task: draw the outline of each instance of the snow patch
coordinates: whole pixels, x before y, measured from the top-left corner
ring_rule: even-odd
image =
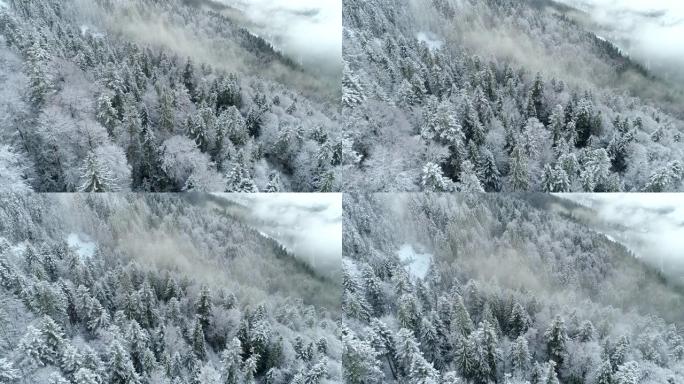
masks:
[[[422,279],[426,277],[432,261],[433,255],[426,253],[418,253],[411,244],[403,244],[397,252],[397,253],[402,263],[409,274],[413,279]]]
[[[87,34],[89,34],[95,38],[100,39],[104,37],[104,34],[93,30],[94,29],[87,25],[81,25],[80,30],[83,37],[87,36]]]
[[[27,248],[26,242],[22,242],[11,246],[10,251],[14,256],[23,256]]]
[[[67,242],[68,246],[74,250],[82,261],[83,260],[93,257],[97,247],[95,242],[91,241],[90,237],[84,234],[70,233],[67,237]]]
[[[7,3],[2,0],[0,0],[0,8],[9,8],[7,4]]]
[[[433,51],[441,49],[444,43],[435,34],[431,32],[422,31],[417,33],[416,37],[420,42],[424,42],[432,52]]]

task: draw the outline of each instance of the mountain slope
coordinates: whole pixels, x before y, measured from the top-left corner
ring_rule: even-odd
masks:
[[[0,137],[9,147],[1,149],[20,159],[20,166],[2,156],[1,170],[36,191],[67,192],[80,190],[129,191],[252,191],[256,189],[308,191],[337,189],[342,142],[337,128],[338,106],[335,88],[303,68],[238,23],[239,19],[208,8],[187,5],[182,1],[159,2],[150,0],[125,2],[71,0],[59,2],[47,1],[11,1],[0,9],[0,58],[5,64],[1,78],[4,100],[0,110]]]
[[[626,247],[552,209],[541,209],[527,201],[566,204],[560,199],[544,195],[410,194],[401,196],[350,194],[345,199],[345,226],[344,235],[345,273],[343,307],[347,316],[347,328],[343,341],[349,361],[354,361],[355,351],[369,343],[376,357],[375,366],[382,372],[383,382],[438,379],[454,382],[458,377],[472,383],[507,382],[547,383],[541,377],[556,376],[561,383],[600,383],[600,377],[621,381],[628,370],[639,383],[658,383],[681,380],[684,370],[681,328],[684,322],[679,309],[684,301],[684,290],[635,258]],[[423,277],[412,274],[414,262],[408,261],[400,253],[407,244],[417,249],[416,254],[431,255],[430,269]],[[369,379],[377,373],[367,366],[363,372],[354,366],[347,369]]]
[[[276,243],[240,222],[189,203],[182,195],[4,195],[0,210],[3,224],[0,228],[0,361],[0,377],[9,383],[99,382],[154,383],[201,383],[247,382],[269,380],[276,383],[309,380],[320,383],[335,382],[340,374],[340,345],[335,331],[339,302],[339,285],[321,278]],[[93,253],[79,248],[80,244],[93,244]]]
[[[343,101],[348,118],[344,128],[361,158],[346,180],[347,188],[366,191],[465,190],[508,191],[676,191],[682,189],[682,146],[681,91],[662,81],[620,52],[613,44],[588,31],[567,15],[568,9],[553,3],[510,0],[436,1],[416,0],[407,2],[345,1],[343,50],[345,65]]]

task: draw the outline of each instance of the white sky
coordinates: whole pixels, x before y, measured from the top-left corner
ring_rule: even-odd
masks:
[[[613,31],[614,36],[605,36],[609,38],[627,41],[629,53],[638,56],[647,62],[652,64],[654,60],[671,64],[678,63],[684,64],[684,1],[680,0],[557,0],[588,12],[589,12],[594,20],[605,28]]]

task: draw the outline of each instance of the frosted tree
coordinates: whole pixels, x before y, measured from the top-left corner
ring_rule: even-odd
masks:
[[[551,165],[547,164],[544,167],[542,178],[542,190],[545,192],[568,192],[570,189],[570,182],[567,174],[564,169],[559,166],[552,167]]]
[[[562,365],[566,354],[566,345],[568,338],[565,324],[560,315],[557,315],[544,333],[544,339],[546,342],[548,355],[557,365]]]
[[[545,127],[538,119],[533,117],[528,119],[523,129],[518,141],[519,145],[522,145],[527,156],[534,159],[539,158],[539,154],[540,154],[546,141],[547,133]]]
[[[614,382],[613,377],[613,369],[609,361],[604,361],[597,369],[594,379],[593,384],[611,384]]]
[[[530,92],[530,97],[534,111],[534,115],[539,119],[545,121],[546,115],[544,104],[544,82],[541,73],[538,72],[533,83],[532,88]]]
[[[551,131],[552,135],[552,141],[554,146],[558,146],[563,137],[565,125],[565,113],[562,105],[556,105],[553,110],[549,119],[549,127]]]
[[[619,367],[615,373],[613,382],[616,384],[637,384],[641,382],[639,366],[635,361],[631,361],[625,363]]]
[[[76,348],[70,344],[65,343],[62,349],[59,363],[62,371],[67,377],[73,377],[77,370],[81,367],[83,363],[83,359],[77,348]]]
[[[484,144],[485,138],[485,130],[481,122],[476,109],[473,107],[472,102],[467,94],[463,95],[465,105],[464,106],[463,119],[461,124],[467,140],[471,140],[479,146]]]
[[[450,371],[443,374],[441,379],[441,383],[446,384],[462,384],[462,382],[457,373],[453,371]]]
[[[31,165],[25,157],[16,151],[11,146],[4,144],[0,144],[0,180],[4,180],[0,185],[0,193],[23,193],[30,192],[32,189],[30,185],[29,172]]]
[[[49,54],[45,48],[40,44],[40,35],[33,36],[33,41],[28,47],[26,51],[26,71],[29,78],[30,100],[36,108],[42,106],[45,100],[52,88],[48,67],[49,59]]]
[[[75,384],[103,384],[103,380],[98,374],[87,368],[81,368],[74,374],[74,380]]]
[[[282,187],[281,188],[280,174],[276,171],[271,171],[268,178],[268,183],[264,191],[264,192],[271,193],[275,193],[280,192]]]
[[[599,133],[601,129],[601,122],[600,115],[595,114],[592,101],[586,98],[584,98],[579,101],[577,106],[572,111],[572,118],[577,136],[576,143],[576,147],[586,147],[588,144],[591,136]]]
[[[529,316],[527,312],[522,305],[516,302],[513,306],[511,313],[509,322],[509,326],[510,332],[512,336],[517,337],[525,334],[530,326],[531,321]]]
[[[546,372],[543,379],[542,378],[541,384],[560,384],[560,381],[558,379],[556,371],[556,363],[553,361],[549,361],[547,364]]]
[[[419,312],[418,303],[414,294],[412,293],[405,293],[398,299],[397,319],[402,327],[417,331],[417,327],[420,321],[421,313]]]
[[[188,137],[194,141],[197,145],[201,152],[206,152],[208,148],[209,144],[209,134],[207,124],[199,113],[197,113],[189,117],[186,123],[186,127]]]
[[[341,152],[342,157],[341,162],[342,165],[356,165],[361,161],[362,157],[353,147],[353,141],[348,138],[343,138],[341,142]]]
[[[227,184],[226,188],[226,192],[251,193],[258,192],[258,188],[252,179],[250,173],[243,165],[238,163],[233,168],[228,176]]]
[[[260,356],[257,354],[253,354],[243,363],[243,375],[245,384],[255,384],[255,376],[257,369],[258,363]]]
[[[478,365],[479,359],[476,341],[473,337],[469,337],[459,336],[454,348],[454,362],[457,369],[465,378],[469,379],[473,378],[477,375],[479,367]]]
[[[528,371],[530,367],[530,362],[531,360],[528,345],[527,339],[523,336],[519,336],[514,342],[511,348],[511,354],[510,358],[512,371],[517,378],[524,378]]]
[[[443,175],[440,165],[430,162],[423,167],[421,179],[421,184],[424,191],[435,192],[447,192],[453,190],[453,182]]]
[[[393,332],[388,328],[386,324],[374,317],[371,321],[371,325],[373,332],[371,342],[374,349],[378,354],[378,359],[384,356],[393,377],[397,376],[398,365],[396,349],[396,343]]]
[[[540,362],[535,361],[532,369],[529,376],[530,376],[530,384],[542,384],[544,379],[544,372],[545,374],[543,367],[538,363]]]
[[[343,105],[350,107],[357,105],[362,103],[365,99],[363,92],[363,88],[359,80],[355,75],[349,68],[349,64],[345,61],[344,65],[342,85],[343,92],[342,99]]]
[[[241,361],[242,347],[239,339],[233,338],[229,343],[221,355],[222,367],[222,372],[225,384],[236,384],[240,383],[241,373],[241,366],[240,368]]]
[[[481,368],[483,378],[484,377],[491,381],[496,381],[497,377],[497,370],[498,362],[500,359],[501,352],[498,347],[498,338],[494,326],[485,320],[481,324],[478,332],[479,340],[478,344],[482,346],[483,361],[480,365],[482,366],[487,365],[487,370]]]
[[[21,378],[20,373],[18,369],[14,368],[13,363],[5,358],[0,358],[0,383],[7,384],[11,384],[17,382]]]
[[[452,330],[458,332],[462,335],[469,335],[473,330],[473,323],[469,314],[460,295],[457,295],[454,301],[453,312],[453,318],[451,322],[451,326]]]
[[[673,163],[655,170],[649,177],[648,182],[644,188],[644,192],[664,192],[673,189],[677,184],[681,183],[682,178],[681,167],[678,162],[673,162]]]
[[[524,191],[528,189],[530,180],[529,179],[529,165],[527,156],[522,146],[516,144],[511,155],[510,174],[510,181],[513,191]]]
[[[112,98],[110,94],[106,93],[102,93],[98,98],[96,104],[96,116],[99,123],[106,128],[108,133],[110,137],[114,137],[115,131],[118,124],[118,114],[117,110],[113,107],[112,102]]]
[[[63,377],[60,373],[56,372],[52,372],[47,378],[47,383],[50,384],[70,384],[69,380]]]
[[[194,329],[192,333],[192,349],[195,355],[198,359],[202,360],[206,358],[206,354],[205,337],[201,319],[198,316],[195,322]]]
[[[585,151],[579,160],[582,167],[580,178],[583,188],[585,192],[610,192],[615,191],[618,187],[613,184],[610,176],[610,168],[611,164],[606,150],[602,148],[594,150]]]
[[[594,340],[595,332],[595,331],[594,327],[591,321],[587,320],[582,323],[578,332],[577,337],[581,342],[588,342]]]
[[[439,351],[439,336],[432,321],[427,316],[423,316],[420,322],[418,333],[419,335],[420,347],[424,357],[429,361],[434,363],[436,361],[441,359]]]
[[[18,344],[18,349],[22,354],[25,361],[30,364],[37,365],[44,365],[43,361],[44,357],[48,355],[49,352],[47,346],[42,338],[41,332],[36,328],[32,326],[28,326],[26,332]]]
[[[94,152],[90,152],[86,158],[81,170],[81,184],[78,189],[82,192],[109,192],[118,190],[116,182],[106,164],[100,161]]]
[[[211,321],[212,311],[213,306],[211,292],[208,286],[203,286],[199,294],[196,305],[196,311],[197,317],[201,324],[204,329],[208,329]]]
[[[484,192],[484,189],[479,179],[478,178],[473,165],[467,160],[462,163],[461,170],[459,188],[460,192]]]
[[[140,380],[133,366],[128,353],[118,340],[114,340],[111,346],[106,370],[109,378],[109,382],[113,384],[139,384]]]
[[[412,360],[408,376],[411,383],[420,384],[435,384],[439,383],[439,376],[437,370],[420,354],[415,354]]]
[[[482,153],[482,160],[479,165],[478,174],[480,180],[482,180],[482,185],[487,192],[498,192],[501,188],[500,173],[493,154],[490,150],[485,148]]]
[[[175,128],[175,111],[173,103],[174,103],[173,95],[171,91],[167,89],[163,89],[160,96],[159,113],[159,127],[162,131],[167,132],[174,132]]]
[[[395,350],[397,360],[399,364],[400,371],[404,372],[405,375],[409,375],[411,370],[412,363],[416,355],[422,356],[420,352],[419,345],[415,338],[412,330],[405,328],[401,328],[396,334],[395,340],[396,342]]]
[[[625,363],[630,344],[628,337],[625,335],[621,335],[618,339],[611,351],[609,357],[611,364],[614,370],[617,370],[618,367]]]
[[[326,358],[323,358],[322,360],[312,366],[307,372],[303,374],[300,382],[303,384],[322,384],[326,378],[328,374],[328,362]],[[293,382],[297,382],[296,378]]]

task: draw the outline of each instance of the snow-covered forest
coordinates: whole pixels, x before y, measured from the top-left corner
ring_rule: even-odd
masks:
[[[345,0],[343,11],[343,89],[344,131],[355,152],[356,165],[345,173],[344,189],[362,192],[387,191],[545,191],[549,192],[678,191],[683,190],[684,166],[684,120],[682,84],[665,81],[608,40],[584,27],[590,16],[550,0],[368,0]]]
[[[323,70],[304,66],[250,31],[248,21],[234,8],[209,1],[157,0],[116,1],[104,0],[0,0],[0,167],[1,189],[13,191],[32,190],[41,192],[112,191],[166,192],[187,190],[220,192],[289,191],[329,191],[339,189],[345,150],[339,126],[339,78],[319,73]]]
[[[593,384],[678,383],[684,381],[684,313],[684,281],[673,280],[641,261],[641,256],[588,222],[599,216],[586,207],[556,196],[540,194],[346,194],[344,198],[343,267],[343,309],[346,319],[342,325],[343,371],[346,383],[466,383]],[[604,199],[619,201],[618,194]]]
[[[3,195],[0,207],[0,383],[81,384],[158,384],[329,383],[341,381],[341,346],[339,328],[341,286],[339,276],[319,273],[310,264],[262,233],[245,219],[251,207],[232,203],[220,197],[197,194],[176,195],[162,194],[49,194],[41,195]]]

